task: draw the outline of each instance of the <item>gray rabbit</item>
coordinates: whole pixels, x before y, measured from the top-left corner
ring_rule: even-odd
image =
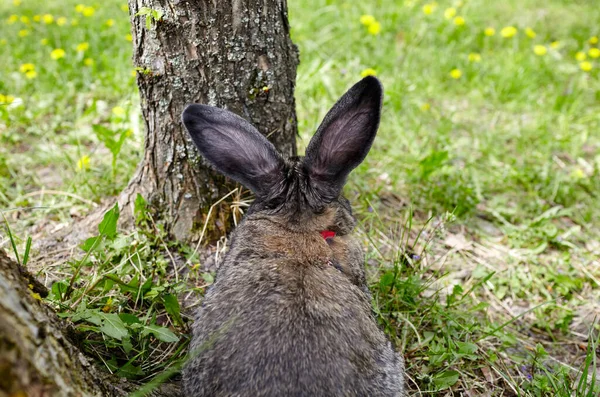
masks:
[[[364,272],[364,256],[360,244],[352,235],[355,223],[349,203],[342,195],[342,189],[349,173],[364,160],[374,140],[378,128],[382,102],[382,86],[375,77],[366,77],[351,88],[330,110],[308,146],[305,157],[286,159],[248,122],[226,110],[195,104],[188,106],[183,114],[183,122],[202,155],[223,174],[241,183],[255,194],[256,199],[233,234],[230,250],[219,267],[214,285],[208,290],[194,323],[189,360],[183,372],[185,396],[406,396],[403,359],[392,347],[374,318]]]

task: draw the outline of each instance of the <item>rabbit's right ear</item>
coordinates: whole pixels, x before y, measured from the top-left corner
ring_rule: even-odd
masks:
[[[307,147],[304,165],[311,188],[324,202],[330,202],[339,196],[348,174],[364,160],[374,140],[379,125],[383,95],[383,89],[377,78],[370,76],[358,82],[344,94],[327,114]]]
[[[183,122],[193,141],[203,156],[226,176],[239,182],[258,196],[266,196],[275,185],[283,180],[285,163],[281,156],[272,144],[247,121],[229,111],[214,107],[197,104],[192,104],[185,109],[182,115]]]

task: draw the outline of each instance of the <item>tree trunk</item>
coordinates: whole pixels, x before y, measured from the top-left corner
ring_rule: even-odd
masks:
[[[195,102],[226,108],[249,120],[282,152],[288,155],[296,155],[295,137],[297,133],[294,96],[294,87],[298,60],[297,51],[289,36],[286,0],[177,0],[129,0],[134,46],[134,63],[138,70],[137,78],[146,128],[145,154],[142,162],[120,200],[123,208],[133,201],[135,193],[141,193],[158,213],[173,236],[180,240],[191,240],[198,236],[210,206],[233,189],[236,185],[213,172],[199,156],[180,120],[180,116],[186,105]],[[227,223],[227,213],[220,213],[219,218]],[[154,10],[162,14],[151,15]]]
[[[69,328],[64,320],[60,320],[52,310],[40,302],[40,296],[47,293],[45,287],[13,261],[8,258],[4,252],[0,249],[0,397],[19,396],[39,397],[88,396],[125,396],[137,389],[137,385],[115,377],[97,368],[72,342]],[[154,396],[179,396],[178,387],[173,384],[165,384],[150,394]]]

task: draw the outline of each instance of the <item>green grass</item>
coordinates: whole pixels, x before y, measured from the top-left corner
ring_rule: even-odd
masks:
[[[456,395],[469,390],[472,395],[593,396],[598,394],[597,363],[600,279],[600,58],[592,58],[600,11],[592,2],[559,0],[466,1],[462,4],[386,0],[358,3],[327,0],[289,1],[292,35],[301,55],[296,93],[302,149],[333,102],[368,69],[373,69],[385,85],[384,113],[378,138],[365,164],[353,174],[347,191],[359,216],[377,317],[399,349],[405,352],[410,377],[409,386],[418,395]],[[115,0],[86,4],[96,9],[89,18],[74,9],[78,1],[47,2],[22,0],[20,7],[7,0],[0,5],[1,26],[0,101],[15,98],[11,105],[0,105],[0,203],[11,231],[2,235],[1,246],[22,256],[32,235],[30,262],[35,259],[35,241],[80,219],[95,205],[121,191],[141,157],[143,142],[138,97],[132,71],[128,15]],[[194,248],[164,242],[159,226],[146,218],[135,231],[102,238],[103,254],[89,255],[77,249],[67,266],[36,268],[43,279],[60,280],[50,299],[65,316],[76,317],[89,353],[106,364],[107,369],[145,380],[176,362],[185,343],[186,328],[176,317],[170,296],[178,295],[184,307],[211,282],[210,274],[199,273]],[[143,327],[169,327],[179,342],[164,341]],[[372,15],[382,29],[374,36],[360,21],[362,15]],[[459,26],[444,17],[445,10],[453,5],[466,24]],[[173,265],[194,268],[186,279],[175,279]],[[106,324],[106,318],[116,321],[117,332],[128,334],[125,344]],[[29,80],[20,66],[32,63],[37,76]],[[503,38],[500,31],[507,26],[518,28],[515,37]],[[52,24],[33,21],[34,15],[53,14]],[[68,297],[63,294],[71,280],[82,288]],[[586,72],[576,53],[585,52],[592,69]],[[122,325],[110,313],[129,313],[141,322],[125,315]],[[64,48],[65,57],[54,60],[50,53]],[[536,44],[546,47],[545,55],[534,54]],[[494,37],[483,34],[487,27],[496,29]],[[529,26],[537,34],[532,38],[524,32]],[[90,48],[77,52],[78,45],[86,42]],[[62,15],[67,19],[63,27],[56,24]],[[457,68],[462,76],[456,79],[450,73]]]

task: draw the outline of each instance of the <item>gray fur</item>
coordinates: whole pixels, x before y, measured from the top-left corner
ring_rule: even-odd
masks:
[[[184,387],[188,396],[406,396],[403,359],[392,347],[373,316],[364,270],[364,256],[360,243],[351,235],[355,222],[348,201],[339,194],[347,174],[363,160],[374,138],[379,120],[382,93],[380,83],[372,77],[360,81],[336,104],[311,142],[307,158],[283,159],[273,154],[266,139],[251,132],[246,137],[244,145],[254,145],[265,153],[260,161],[270,157],[272,163],[259,166],[270,173],[266,179],[253,174],[258,168],[254,167],[247,173],[237,167],[247,163],[249,150],[232,148],[228,140],[228,153],[203,145],[216,139],[225,129],[217,117],[213,117],[209,127],[197,128],[199,124],[188,121],[206,118],[196,113],[206,109],[196,107],[185,109],[184,123],[205,157],[220,169],[223,156],[228,155],[227,174],[236,179],[242,179],[260,193],[245,218],[233,233],[231,247],[218,270],[215,283],[208,291],[195,319],[189,360],[184,370]],[[326,241],[319,233],[325,230],[335,231],[337,236]],[[320,146],[320,142],[334,142],[329,148]],[[227,114],[224,123],[230,126],[232,118]],[[339,157],[329,150],[346,153]],[[344,144],[344,134],[352,134]],[[238,158],[234,155],[235,151],[244,153]]]

